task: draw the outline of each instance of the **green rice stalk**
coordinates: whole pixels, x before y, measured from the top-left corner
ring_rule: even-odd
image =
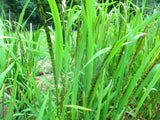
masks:
[[[7,64],[6,57],[6,51],[4,47],[2,46],[0,46],[0,73],[2,73],[6,68],[6,62]],[[4,32],[2,31],[4,31],[3,27],[3,23],[0,17],[0,36],[4,36]],[[0,40],[0,45],[5,44],[5,40],[3,38],[1,39]]]
[[[94,32],[95,34],[94,26],[95,20],[95,16],[94,14],[95,12],[92,1],[90,0],[86,0],[86,9],[87,21],[86,21],[88,25],[88,38],[86,42],[87,42],[86,51],[86,58],[87,62],[93,57],[94,51],[95,40],[95,36]],[[85,79],[86,79],[85,83],[86,95],[88,95],[91,84],[93,73],[93,62],[92,62],[86,67],[86,71],[85,75],[86,73]]]
[[[103,69],[107,59],[108,59],[109,56],[115,45],[115,42],[112,46],[112,48],[110,50],[106,55],[98,70],[96,75],[93,80],[91,85],[91,89],[90,89],[87,103],[87,107],[90,103],[90,102],[92,95],[94,89],[98,79]]]
[[[142,45],[143,39],[144,41],[145,36],[142,36],[139,40],[134,52],[131,59],[131,63],[129,65],[128,71],[126,77],[126,79],[123,86],[122,95],[123,93],[124,92],[126,87],[125,87],[127,83],[132,70],[133,65],[135,61],[137,55]],[[144,33],[147,33],[148,29],[148,25],[144,30],[143,34]],[[129,83],[128,82],[128,84],[129,84]]]
[[[68,67],[69,69],[68,62],[68,54],[69,56],[68,47],[68,41],[69,37],[68,39],[69,34],[68,36],[68,30],[65,30],[62,32],[66,31],[65,32],[64,34],[66,35],[62,37],[65,37],[65,45],[64,58],[65,58],[64,61],[64,76],[65,74],[64,78],[62,73],[61,71],[62,85],[61,99],[60,106],[60,114],[63,120],[64,118],[63,119],[64,115],[64,112],[65,110],[63,106],[64,106],[65,103],[66,105],[65,101],[65,97],[66,99],[65,95],[66,97],[65,92],[67,90],[66,86],[68,85],[67,77]]]
[[[142,7],[144,8],[146,4],[146,0],[143,0],[142,5]],[[144,14],[144,9],[143,9],[142,10],[142,14]]]
[[[139,101],[137,106],[136,109],[135,113],[139,113],[138,112],[143,104],[146,98],[149,94],[151,91],[151,90],[155,85],[160,78],[159,73],[160,75],[160,65],[157,67],[159,67],[156,72],[154,76],[153,77],[153,78],[150,82],[146,88],[146,90]]]
[[[86,14],[87,13],[86,8],[86,0],[83,1],[84,6],[84,10]],[[82,0],[81,1],[82,3]]]
[[[154,48],[156,43],[156,39],[158,36],[160,29],[160,22],[159,22],[155,35],[154,42],[153,40],[152,50]]]
[[[122,18],[120,19],[119,20],[119,30],[118,34],[119,32],[118,39],[119,40],[121,38],[123,31],[124,28],[124,35],[126,32],[126,24],[125,26],[124,22]],[[128,0],[121,0],[122,3],[120,7],[120,13],[125,19],[125,16],[127,16],[126,12],[127,14],[126,10],[127,12],[125,5],[124,4],[125,2],[127,6],[128,4]]]
[[[49,47],[49,51],[51,59],[52,64],[52,68],[54,79],[54,81],[56,89],[56,103],[57,107],[59,105],[58,90],[58,82],[57,80],[59,76],[58,74],[60,73],[61,66],[61,65],[56,67],[55,64],[56,66],[55,62],[56,62],[54,57],[53,48],[51,40],[50,33],[49,31],[47,22],[43,8],[41,4],[40,0],[37,0],[38,5],[40,13],[43,23],[45,30],[45,34],[46,32],[48,47]],[[50,7],[52,11],[53,9],[54,2],[53,4],[52,2],[54,1],[49,1]],[[57,51],[57,53],[56,57],[57,56],[59,55],[61,58],[61,54],[58,54],[58,52],[62,52],[60,51],[55,50]],[[57,110],[57,115],[59,118],[60,120],[59,112],[58,108]],[[61,36],[57,36],[58,35],[56,31],[56,33],[56,37],[60,37]],[[63,46],[62,45],[60,46],[55,46],[57,47],[56,49],[58,49],[58,47],[59,47]],[[57,59],[57,62],[61,62],[62,61]],[[57,24],[56,22],[59,22],[57,21],[55,21],[55,24],[56,26]],[[58,41],[56,39],[56,45]],[[59,30],[58,32],[62,33],[62,31],[60,32]],[[56,27],[56,29],[58,29],[57,26]],[[58,68],[59,66],[60,68]],[[62,41],[62,38],[61,39]]]
[[[102,116],[103,120],[108,119],[106,118],[108,114],[106,113],[108,113],[109,105],[111,101],[110,100],[110,96],[112,92],[112,86],[113,88],[112,84],[112,80],[109,85],[107,87],[109,88],[108,93],[108,95],[106,97],[106,103],[104,107]]]
[[[131,97],[129,101],[133,99],[135,93],[138,89],[140,85],[141,85],[143,81],[147,76],[149,73],[153,68],[157,63],[158,65],[159,60],[160,62],[160,56],[158,52],[159,57],[157,58],[156,59],[153,63],[154,64],[152,64],[147,68],[149,69],[145,68],[148,70],[144,70],[147,72],[145,72],[140,80],[137,85],[133,92]]]
[[[73,82],[74,86],[72,95],[73,99],[72,97],[74,103],[76,103],[78,90],[78,86],[80,74],[81,66],[83,66],[83,61],[85,56],[84,55],[85,50],[86,46],[87,32],[87,22],[86,22],[87,20],[86,13],[85,9],[84,4],[82,1],[82,0],[81,1],[81,4],[82,8],[81,12],[82,24],[81,31],[84,31],[82,32],[81,33],[81,40],[78,42],[80,42],[79,44],[80,48],[79,46],[78,49],[77,60],[75,64],[75,69],[74,73],[75,77],[74,80],[74,84]],[[84,94],[83,97],[83,107],[86,107],[86,102],[85,104],[86,98]],[[85,83],[85,79],[83,79],[83,83]],[[85,112],[86,113],[84,110],[84,116],[86,115]]]
[[[65,59],[64,58],[64,63],[65,73],[64,71],[65,75],[65,79],[66,79],[65,81],[67,81],[67,82],[67,86],[69,84],[67,80],[67,75],[68,70],[69,66],[68,67],[68,62],[69,50],[68,52],[69,48],[69,44],[68,46],[69,42],[68,44],[69,38],[69,33],[71,25],[73,24],[75,20],[79,17],[80,13],[80,11],[76,13],[72,15],[72,16],[67,23],[66,27],[66,31],[65,36],[66,34],[65,39],[66,40],[65,45],[64,57]],[[73,95],[77,95],[73,93],[72,95],[75,96]],[[65,82],[63,84],[66,84]],[[63,102],[62,100],[61,103]],[[72,98],[74,98],[73,96]],[[75,98],[74,100],[76,100]],[[61,105],[63,105],[62,103]],[[74,91],[75,93],[75,90]]]
[[[18,47],[17,40],[15,40],[13,47],[13,52],[16,57],[18,56]],[[16,25],[16,23],[14,22],[15,27]],[[16,34],[16,29],[15,32]]]
[[[138,84],[133,91],[131,97],[130,97],[126,106],[128,106],[130,104],[128,103],[133,103],[134,101],[135,100],[139,100],[137,99],[136,99],[142,90],[153,77],[153,73],[154,75],[155,73],[156,72],[158,68],[157,69],[158,65],[154,67],[152,71],[151,70],[148,72],[151,72],[147,74],[148,76],[143,77],[145,76],[143,75],[147,75],[146,74],[144,74],[143,74],[142,78],[141,78],[139,83],[138,81]],[[127,108],[127,107],[124,109],[126,110]],[[142,107],[141,109],[143,109]]]
[[[29,64],[28,62],[29,66],[29,70],[31,71],[33,69],[34,63],[34,56],[35,56],[34,52],[28,51],[28,57],[29,55],[28,60]],[[34,42],[34,28],[32,32],[32,37],[30,41],[33,41]],[[30,44],[29,49],[31,48],[35,49],[33,47],[34,43],[32,46],[32,44]]]
[[[73,24],[75,20],[79,17],[80,12],[76,12],[78,13],[73,14],[70,18],[67,23],[65,33],[66,31],[65,36],[65,44],[64,59],[65,57],[64,61],[64,65],[65,73],[64,71],[65,76],[66,77],[62,78],[63,83],[61,84],[63,85],[62,88],[61,103],[60,112],[62,112],[63,104],[67,104],[65,103],[64,102],[65,92],[67,89],[68,88],[64,87],[69,85],[69,81],[67,81],[67,74],[69,66],[68,67],[69,62],[68,64],[69,49],[69,33],[71,29],[70,29],[72,24]],[[62,115],[64,113],[63,111]],[[62,116],[63,118],[63,115]]]
[[[27,23],[29,19],[33,14],[37,8],[36,6],[32,11],[31,13],[24,22],[23,25],[24,28]]]
[[[68,12],[68,13],[67,15],[66,9],[64,9],[66,14],[65,13],[66,20],[72,19],[72,17],[75,13],[76,12],[77,12],[76,8],[78,7],[76,6],[75,6],[71,9],[72,10]],[[69,38],[68,41],[69,43],[68,44],[73,47],[69,48],[72,50],[76,48],[74,48],[74,43],[73,34],[72,25],[69,30],[70,37],[72,41],[72,42],[71,44]],[[76,20],[75,23],[77,22]],[[73,24],[74,24],[74,23],[73,22]],[[68,35],[68,37],[69,37],[69,36]]]
[[[103,41],[106,39],[109,26],[110,22],[110,15],[109,13],[108,18],[105,14],[107,14],[107,9],[110,4],[115,4],[113,3],[109,3],[108,4],[109,0],[107,0],[104,5],[103,5],[99,14],[97,17],[96,24],[95,22],[96,25],[94,26],[98,27],[98,34],[97,35],[98,39],[97,37],[98,41],[97,42],[99,51],[102,47],[103,49],[104,43],[105,42],[107,41]],[[102,16],[103,13],[105,15]],[[100,27],[100,31],[99,29]]]
[[[62,30],[61,23],[58,10],[57,5],[55,1],[56,0],[48,0],[51,10],[53,17],[55,28],[55,59],[56,75],[58,81],[59,79],[59,78],[61,71],[62,67],[63,51],[63,41]]]
[[[65,35],[65,26],[64,19],[62,11],[62,8],[60,4],[60,0],[58,0],[58,5],[60,16],[63,28],[64,32]],[[67,14],[66,10],[65,13]],[[65,7],[65,6],[64,5],[64,7]]]
[[[72,6],[74,7],[70,10],[72,11],[67,12],[67,11],[65,6],[64,9],[66,20],[70,21],[68,20],[73,18],[70,18],[73,16],[75,12],[78,12],[76,10],[77,6]],[[72,49],[71,47],[72,51],[74,49],[74,45],[73,32],[72,27],[71,29],[71,26],[69,31],[72,41]],[[70,5],[70,9],[72,5],[71,6],[72,2]],[[68,42],[71,42],[69,40],[68,38]],[[73,0],[72,1],[73,3]],[[79,16],[79,18],[80,18],[80,17]],[[77,19],[77,21],[78,21],[78,20]],[[78,28],[77,27],[77,29],[78,29]],[[69,36],[68,35],[68,37],[69,37]],[[70,43],[69,44],[70,46]]]
[[[97,110],[95,118],[95,120],[99,120],[100,118],[100,114],[101,116],[100,112],[102,103],[102,95],[103,91],[104,87],[103,89],[104,83],[105,70],[104,68],[101,82],[99,93],[98,102],[97,106]]]
[[[142,63],[140,67],[135,74],[133,78],[129,84],[126,91],[125,92],[124,96],[122,97],[120,101],[116,112],[116,117],[115,117],[116,119],[119,115],[119,114],[127,104],[128,102],[128,100],[132,93],[134,89],[135,88],[138,81],[142,75],[143,72],[149,61],[153,55],[156,51],[160,44],[157,44],[155,48],[151,51],[151,54],[150,52],[146,59],[142,61]],[[157,80],[158,75],[157,77],[158,72],[154,77],[154,79],[150,82],[156,82]],[[150,84],[150,87],[148,88],[148,92],[152,86]],[[144,99],[146,95],[145,93],[145,96],[142,98]],[[141,102],[142,104],[142,99]],[[156,81],[153,81],[154,80]]]
[[[7,115],[6,120],[10,120],[13,119],[14,107],[16,106],[14,106],[16,102],[17,86],[17,79],[19,71],[19,66],[17,70],[16,69],[16,74],[15,75],[12,89],[12,93],[10,103],[8,107]]]
[[[29,66],[34,66],[35,57],[34,59],[35,54],[33,52],[32,55],[32,59],[31,57],[32,61],[31,59],[31,65]],[[34,27],[33,29],[32,36],[33,34],[32,38],[32,41],[35,42],[35,36]],[[35,44],[33,44],[32,48],[33,46],[33,49],[37,49],[35,47]]]
[[[110,27],[112,13],[110,13],[108,18],[107,18],[106,22],[104,26],[105,26],[104,35],[104,41],[105,39],[106,40],[108,35],[107,36],[109,29],[109,25]],[[105,44],[104,45],[105,47]],[[106,41],[105,41],[105,42],[106,42]]]
[[[148,66],[147,67],[145,71],[148,71],[146,73],[152,69],[154,65],[155,66],[157,64],[160,59],[160,47],[159,47],[152,60]]]
[[[65,78],[63,78],[63,75],[61,71],[62,84],[62,89],[61,96],[60,109],[60,114],[62,114],[63,104],[65,95],[66,83],[67,76],[65,74]]]
[[[18,23],[21,24],[22,24],[23,19],[25,12],[26,9],[30,1],[31,0],[27,0],[24,6],[20,15]],[[18,32],[20,30],[20,26],[18,26],[17,28]]]
[[[6,53],[5,53],[6,55],[4,55],[6,57],[6,60],[5,61],[6,61],[6,64],[5,65],[7,66],[5,68],[7,68],[9,64],[9,57],[10,57],[10,54],[9,51],[6,51]],[[0,33],[0,37],[2,35],[3,36],[4,33],[4,36],[8,36],[10,33],[7,30],[5,30],[5,26],[3,26],[4,27],[4,31],[7,31],[3,33],[3,31],[2,31],[2,33]],[[11,44],[11,41],[9,39],[5,38],[1,40],[4,41],[5,44]],[[9,30],[10,30],[10,25],[9,25]],[[2,47],[0,50],[2,50],[3,51]],[[3,52],[2,54],[4,54]],[[2,29],[3,30],[3,29]],[[3,68],[3,67],[2,68]]]
[[[125,24],[123,19],[121,18],[119,21],[119,26],[120,24],[119,29],[118,41],[121,37],[121,36],[125,35],[127,31],[127,25]],[[127,3],[128,6],[128,0],[124,0],[121,2],[123,2],[121,6],[120,7],[120,11],[121,15],[125,18],[126,15],[127,17],[127,13],[126,10],[127,12],[125,5],[124,7],[123,3]],[[117,67],[124,52],[125,48],[125,46],[123,46],[120,52],[117,63],[116,64],[115,68],[117,68]],[[124,29],[124,33],[123,30],[123,28]],[[126,39],[125,43],[127,41]],[[123,32],[123,35],[122,33]]]
[[[68,54],[69,50],[68,52],[69,46],[69,41],[68,43],[69,39],[69,36],[68,38],[70,29],[71,26],[74,22],[79,16],[81,12],[80,10],[79,12],[78,12],[73,15],[72,16],[67,23],[66,30],[66,34],[65,38],[66,42],[65,43],[65,74],[67,74],[68,68],[68,58],[69,52]],[[77,99],[77,94],[78,86],[77,88],[78,84],[78,79],[77,75],[79,74],[75,73],[74,83],[72,97],[72,104],[74,104],[75,106]],[[77,65],[76,64],[75,72],[80,72],[76,70],[78,70],[80,66],[79,65],[77,69]],[[67,86],[69,84],[67,81]],[[73,111],[75,110],[74,108]]]
[[[31,76],[29,71],[29,67],[27,61],[25,50],[23,44],[21,37],[16,26],[15,25],[16,31],[17,33],[20,41],[20,45],[22,50],[22,55],[25,62],[27,73],[29,81],[31,82]]]
[[[40,38],[39,40],[40,36],[41,30],[38,29],[34,34],[33,32],[34,37],[33,42],[38,43],[41,43],[39,42]],[[34,67],[32,71],[33,71],[33,75],[37,74],[35,73],[38,71],[36,66],[37,66],[39,57],[39,53],[38,55],[37,53],[36,58],[32,58],[36,60],[32,61],[34,62]],[[33,49],[36,50],[36,48],[39,52],[40,48],[40,44],[35,44],[33,43]],[[34,56],[34,55],[33,54],[33,56]],[[37,70],[37,71],[36,71],[36,70]]]
[[[26,32],[24,26],[22,24],[22,28],[25,39],[26,37]],[[26,43],[27,48],[28,46],[28,44]]]
[[[75,64],[77,61],[77,56],[78,52],[79,44],[81,38],[80,33],[80,25],[81,19],[80,21],[81,17],[81,15],[78,19],[78,24],[77,31],[76,44],[75,57]]]

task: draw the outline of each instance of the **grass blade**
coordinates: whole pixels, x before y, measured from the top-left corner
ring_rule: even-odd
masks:
[[[7,63],[6,58],[6,52],[4,47],[2,46],[0,46],[0,73],[1,73],[5,70],[6,66],[6,61]],[[3,35],[4,37],[3,28],[3,24],[1,18],[0,19],[0,37],[3,37],[1,38],[3,39],[0,38],[0,45],[3,45],[4,43]]]
[[[105,69],[104,69],[101,83],[100,88],[98,100],[98,105],[97,103],[98,107],[97,105],[97,111],[96,115],[95,120],[99,120],[100,118],[99,119],[100,115],[100,111],[102,102],[102,97],[103,89],[104,79],[105,73]]]
[[[0,89],[1,87],[2,86],[7,73],[9,72],[14,65],[16,63],[12,62],[14,63],[10,64],[6,70],[0,74]]]
[[[55,0],[48,0],[50,6],[54,21],[55,27],[55,59],[56,73],[57,81],[59,78],[62,66],[63,49],[63,43],[62,30],[61,23],[58,10]]]
[[[44,111],[46,107],[47,101],[49,96],[48,92],[46,96],[46,97],[40,109],[38,116],[36,120],[42,120],[44,115]]]
[[[19,67],[18,67],[15,74],[13,85],[12,90],[12,94],[10,103],[8,109],[6,120],[10,120],[14,118],[11,117],[13,117],[14,107],[16,99],[17,89],[17,79],[19,71]]]
[[[23,19],[24,17],[25,11],[30,1],[31,0],[27,0],[24,6],[20,15],[18,23],[21,24],[22,24]],[[20,30],[20,26],[18,26],[17,28],[18,32]]]

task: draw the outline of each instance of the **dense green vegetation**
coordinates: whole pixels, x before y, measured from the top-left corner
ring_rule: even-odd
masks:
[[[9,19],[9,12],[12,19],[11,20],[11,21],[18,20],[18,19],[23,8],[27,0],[1,0],[0,2],[3,8],[4,12],[2,12],[5,18],[5,19]],[[28,17],[28,22],[27,21],[26,28],[28,28],[29,30],[30,22],[33,23],[33,26],[35,30],[38,26],[38,25],[42,26],[42,23],[38,9],[36,9],[37,7],[37,1],[35,0],[30,0],[29,4],[27,6],[26,11],[25,9],[24,20],[26,20]],[[129,0],[131,1],[135,4],[140,7],[142,6],[142,2],[144,1],[146,8],[143,8],[144,10],[148,12],[152,11],[157,7],[160,2],[159,0]],[[79,5],[81,4],[81,0],[66,0],[66,9],[72,8],[77,5]],[[50,12],[49,4],[48,4],[47,0],[41,0],[41,1],[43,5],[45,13],[46,12]],[[58,1],[60,2],[60,6],[61,6],[62,0],[55,0],[58,5]],[[96,1],[103,2],[107,0],[105,0],[98,0]],[[51,21],[50,20],[49,25],[53,25]],[[124,1],[122,0],[113,0],[114,1]],[[47,13],[46,16],[48,18],[50,17]],[[112,0],[108,0],[111,2]],[[112,5],[111,9],[113,7]],[[28,16],[29,16],[30,16],[29,19]]]
[[[18,10],[19,14],[17,19],[14,21],[11,15],[7,20],[2,6],[2,13],[0,19],[0,115],[0,119],[4,119],[9,120],[13,119],[20,120],[24,119],[51,120],[75,120],[79,119],[92,120],[111,120],[152,119],[156,120],[160,119],[160,39],[160,12],[156,3],[154,11],[145,12],[146,1],[143,0],[140,6],[136,2],[135,4],[128,0],[118,3],[114,1],[112,2],[107,1],[103,3],[98,3],[94,0],[81,1],[81,7],[77,6],[73,6],[68,3],[62,16],[62,10],[60,4],[54,0],[44,1],[50,6],[45,9],[45,4],[39,0],[33,2],[38,5],[37,11],[40,16],[42,27],[34,29],[30,26],[30,32],[26,29],[30,13],[26,18],[25,12],[31,9],[31,16],[34,10],[28,7],[33,1],[27,0],[22,8]],[[54,23],[55,29],[47,25],[51,22]],[[73,25],[77,27],[72,32]],[[65,32],[63,37],[62,27]],[[112,5],[112,8],[109,12],[108,10]],[[65,36],[65,43],[62,41]]]

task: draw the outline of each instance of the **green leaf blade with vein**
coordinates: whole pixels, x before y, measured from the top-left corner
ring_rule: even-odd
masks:
[[[56,73],[57,81],[59,78],[62,66],[63,50],[63,43],[62,30],[61,23],[58,10],[55,0],[48,0],[50,6],[54,21],[55,27],[55,59]]]
[[[20,15],[18,23],[21,24],[22,24],[23,19],[24,17],[25,11],[30,1],[31,0],[27,0],[24,6]],[[18,31],[20,30],[20,26],[17,27]]]
[[[6,54],[7,54],[5,49],[4,46],[0,46],[0,73],[1,73],[5,70],[6,66],[6,61],[7,63],[6,58]],[[4,42],[4,38],[3,27],[3,23],[0,17],[0,45],[6,44]]]

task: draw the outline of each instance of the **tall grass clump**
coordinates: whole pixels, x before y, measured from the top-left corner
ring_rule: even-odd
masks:
[[[160,10],[153,13],[144,14],[145,1],[143,1],[142,8],[128,0],[124,0],[118,3],[114,1],[110,2],[108,1],[100,3],[95,0],[89,0],[81,1],[81,7],[74,6],[67,9],[65,5],[63,12],[61,8],[60,1],[48,0],[49,6],[52,12],[44,11],[40,0],[37,0],[38,8],[43,22],[43,26],[34,31],[31,26],[30,31],[25,30],[25,25],[30,16],[25,22],[23,19],[26,7],[31,0],[27,0],[18,21],[10,19],[6,20],[1,17],[0,22],[0,107],[1,119],[19,119],[71,120],[81,119],[92,120],[105,120],[109,119],[118,120],[124,119],[128,120],[133,119],[160,119],[160,75],[160,40]],[[52,29],[47,23],[46,12],[51,16],[56,29]],[[36,7],[31,14],[35,11]],[[111,5],[112,9],[110,10]]]

